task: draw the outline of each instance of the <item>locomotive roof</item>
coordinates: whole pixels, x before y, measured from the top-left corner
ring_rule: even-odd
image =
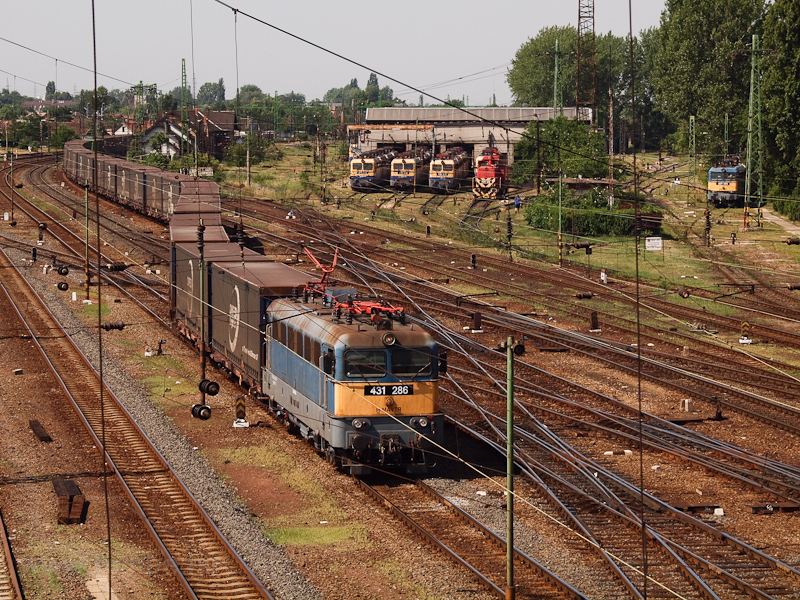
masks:
[[[222,261],[217,260],[213,264],[214,270],[224,272],[247,283],[251,286],[259,289],[259,295],[266,297],[280,297],[291,296],[294,290],[301,288],[310,281],[314,279],[314,275],[305,273],[282,263],[265,260],[251,262],[238,260]]]
[[[716,166],[709,169],[710,172],[729,172],[733,173],[745,171],[746,167],[742,164],[738,164],[734,166]]]
[[[322,306],[321,301],[306,303],[284,298],[271,303],[267,310],[276,319],[288,319],[292,326],[303,331],[307,335],[317,339],[332,346],[340,342],[351,348],[384,347],[381,340],[387,330],[378,330],[370,321],[356,320],[351,324],[347,324],[343,318],[337,323],[333,320],[331,308]],[[392,333],[396,336],[399,346],[412,347],[420,347],[434,342],[433,337],[423,328],[393,321]]]

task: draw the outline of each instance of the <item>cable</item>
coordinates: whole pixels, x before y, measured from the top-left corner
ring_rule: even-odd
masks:
[[[82,70],[99,75],[109,79],[123,83],[129,86],[133,86],[134,84],[112,76],[97,72],[96,69],[92,69],[80,66],[62,59],[58,59],[54,57],[42,52],[12,41],[2,37],[0,37],[1,40],[29,51],[54,60],[59,60],[63,63]]]

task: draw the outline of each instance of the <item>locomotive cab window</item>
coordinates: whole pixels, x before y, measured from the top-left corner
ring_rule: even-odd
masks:
[[[381,350],[352,350],[346,352],[344,356],[346,377],[351,378],[372,378],[385,376],[387,372],[387,368],[386,353]]]
[[[453,171],[453,164],[451,163],[445,163],[443,166],[445,171]]]
[[[432,363],[430,351],[426,348],[395,348],[392,352],[392,373],[399,377],[430,376],[432,373]]]
[[[373,163],[367,162],[366,161],[363,165],[363,170],[368,171],[372,171],[374,166]]]
[[[442,165],[437,163],[438,164],[432,164],[431,169],[433,171],[437,171],[437,172],[442,170]]]
[[[355,170],[360,170],[363,168],[363,164],[362,163],[357,161],[353,161],[352,164],[352,169]]]

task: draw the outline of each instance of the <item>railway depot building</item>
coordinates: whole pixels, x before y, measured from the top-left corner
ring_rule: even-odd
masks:
[[[490,145],[495,146],[510,165],[514,159],[514,146],[522,137],[522,133],[531,121],[545,121],[553,118],[557,111],[551,107],[516,107],[476,108],[468,107],[463,110],[450,107],[424,108],[367,108],[365,124],[348,126],[351,156],[370,151],[385,148],[404,152],[419,149],[431,150],[434,154],[441,153],[452,147],[463,147],[471,156],[473,164],[483,149]],[[560,114],[568,118],[576,118],[576,107],[565,107]],[[587,115],[586,122],[591,121],[591,114],[582,107],[580,117]]]

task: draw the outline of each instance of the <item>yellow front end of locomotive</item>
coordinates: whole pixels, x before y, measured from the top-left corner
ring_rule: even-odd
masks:
[[[434,381],[417,382],[340,384],[336,386],[334,412],[335,417],[343,417],[377,415],[431,415],[438,412],[438,383]]]
[[[737,181],[709,181],[708,186],[709,192],[735,193],[737,189]]]

